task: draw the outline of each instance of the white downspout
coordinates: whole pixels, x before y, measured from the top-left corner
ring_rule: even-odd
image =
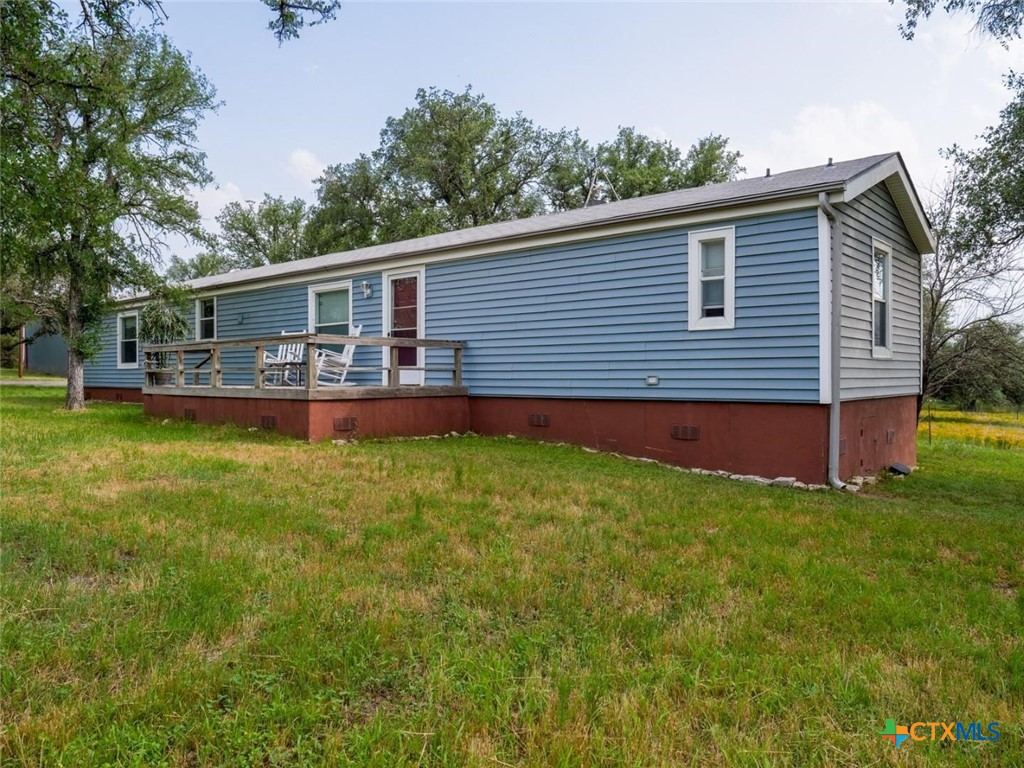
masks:
[[[831,376],[831,388],[829,420],[828,469],[828,482],[835,489],[842,490],[847,486],[839,477],[841,389],[840,383],[841,371],[841,351],[842,335],[841,331],[842,283],[842,224],[839,212],[830,205],[827,194],[823,192],[819,194],[819,206],[830,222],[829,232],[831,272]]]

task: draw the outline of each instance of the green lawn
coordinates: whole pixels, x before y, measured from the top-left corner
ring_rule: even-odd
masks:
[[[55,376],[47,374],[36,373],[30,372],[26,372],[23,379],[64,381],[64,377]],[[5,380],[19,380],[17,368],[0,368],[0,381]]]
[[[259,432],[145,420],[136,406],[96,404],[83,414],[61,412],[61,390],[21,389],[1,395],[3,449],[0,763],[34,765],[204,765],[699,766],[1024,765],[1024,451],[940,441],[921,448],[920,470],[905,480],[889,480],[860,496],[757,487],[564,447],[507,439],[464,438],[310,446]],[[1002,738],[994,743],[906,742],[898,751],[878,735],[888,717],[905,726],[917,721],[1000,721]]]

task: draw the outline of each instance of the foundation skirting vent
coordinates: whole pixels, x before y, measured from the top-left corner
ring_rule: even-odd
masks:
[[[358,421],[356,417],[348,416],[346,417],[337,417],[333,419],[333,429],[340,432],[357,430]]]
[[[539,427],[546,427],[550,426],[550,415],[546,413],[532,413],[528,415],[528,422],[530,426]]]
[[[688,441],[695,441],[700,439],[700,427],[697,425],[672,425],[670,431],[670,435],[672,439]]]

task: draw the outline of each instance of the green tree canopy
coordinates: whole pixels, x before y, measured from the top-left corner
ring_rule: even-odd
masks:
[[[311,255],[305,250],[304,235],[307,213],[306,203],[298,197],[288,201],[281,197],[266,195],[259,205],[250,200],[244,203],[233,202],[224,207],[217,217],[221,232],[218,238],[219,250],[232,268],[242,269],[296,260]]]
[[[135,29],[128,20],[141,4],[114,0],[82,6],[82,18],[74,19],[50,0],[1,3],[3,42],[0,138],[4,149],[0,161],[0,232],[4,241],[3,274],[5,290],[18,290],[18,299],[58,327],[69,346],[68,408],[80,408],[84,401],[82,363],[95,350],[96,330],[111,297],[118,291],[146,286],[155,278],[153,266],[170,232],[199,237],[199,215],[187,192],[209,181],[203,154],[194,145],[197,125],[205,112],[215,107],[213,88],[153,25]]]
[[[999,41],[1004,45],[1011,39],[1021,38],[1021,29],[1024,24],[1024,0],[902,0],[906,7],[905,21],[900,25],[901,34],[908,40],[913,39],[921,20],[930,18],[937,7],[950,14],[965,13],[975,17],[977,29]],[[898,0],[890,0],[890,4],[896,4]]]
[[[954,146],[947,154],[957,166],[964,197],[964,204],[956,221],[956,234],[959,239],[958,248],[976,253],[985,251],[1000,252],[1017,250],[1024,246],[1024,77],[1010,72],[1005,81],[1014,94],[1011,102],[1001,110],[999,123],[982,133],[983,145],[973,151]]]
[[[166,280],[173,283],[179,283],[207,276],[222,274],[230,271],[234,268],[229,259],[217,250],[206,250],[189,259],[186,259],[176,255],[171,256],[164,274]]]
[[[349,163],[331,166],[319,181],[318,198],[307,227],[308,251],[315,253],[342,250],[580,207],[591,198],[605,200],[640,196],[732,179],[742,172],[738,152],[729,151],[727,138],[708,135],[684,154],[669,142],[648,137],[631,127],[622,127],[614,140],[593,147],[576,132],[544,130],[519,113],[507,118],[482,96],[469,89],[458,93],[433,89],[417,91],[415,106],[386,122],[378,149]]]
[[[297,38],[305,26],[314,26],[334,19],[340,6],[340,0],[261,0],[271,10],[274,16],[267,26],[281,44],[286,40]]]

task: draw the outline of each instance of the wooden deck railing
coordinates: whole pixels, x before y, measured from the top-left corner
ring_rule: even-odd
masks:
[[[372,372],[386,375],[386,383],[380,384],[381,374],[373,385],[361,382],[358,386],[401,387],[401,372],[408,371],[433,372],[447,372],[451,374],[451,386],[462,387],[462,355],[465,342],[448,340],[374,337],[355,337],[321,334],[296,333],[245,338],[144,345],[145,387],[234,389],[245,388],[257,389],[289,387],[317,390],[316,350],[323,346],[338,348],[346,345],[377,347],[388,350],[388,364],[375,366],[363,365],[350,365],[348,375]],[[408,347],[428,349],[448,349],[452,351],[452,365],[399,366],[399,349]],[[267,365],[265,352],[275,355],[281,345],[301,343],[304,349],[301,361]],[[240,357],[251,360],[251,365],[241,364]],[[241,383],[225,383],[225,374],[230,379]],[[225,365],[225,356],[232,358]]]

